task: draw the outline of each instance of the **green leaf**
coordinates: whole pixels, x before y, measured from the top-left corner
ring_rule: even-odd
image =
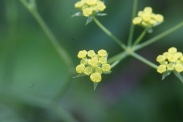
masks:
[[[70,17],[77,17],[82,15],[82,13],[81,12],[77,12]]]
[[[79,74],[75,76],[72,78],[77,78],[82,77],[87,75],[84,74]]]
[[[106,16],[108,14],[104,13],[98,13],[95,15],[100,16]]]
[[[98,84],[97,82],[93,82],[94,84],[94,91],[95,91]]]
[[[165,80],[163,79],[171,74],[171,71],[167,71],[163,73],[162,76],[162,80]]]
[[[85,25],[89,24],[93,19],[93,16],[89,16],[91,17],[88,17]]]

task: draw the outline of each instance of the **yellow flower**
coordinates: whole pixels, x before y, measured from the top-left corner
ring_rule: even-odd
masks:
[[[92,16],[92,10],[93,12],[92,8],[87,8],[83,9],[83,15],[86,17],[90,16],[91,14]]]
[[[178,63],[178,64],[175,65],[175,70],[180,73],[181,72],[183,71],[183,65]]]
[[[167,64],[167,70],[174,70],[175,64],[174,63],[171,63]]]
[[[98,3],[96,2],[99,0],[86,0],[86,4],[90,5],[91,6],[92,6]]]
[[[90,76],[90,79],[94,82],[100,82],[102,78],[100,73],[94,72],[96,73],[92,73]]]
[[[99,11],[103,11],[106,7],[104,3],[100,1],[98,1],[97,4],[97,8]]]
[[[101,49],[101,50],[98,51],[98,55],[101,56],[107,56],[107,54],[106,50]]]
[[[85,68],[86,67],[82,64],[78,65],[76,68],[76,72],[79,73],[83,73]]]
[[[111,66],[108,64],[103,64],[102,66],[102,70],[105,72],[109,72],[111,70]]]
[[[99,0],[82,0],[80,1],[75,3],[75,8],[77,8],[81,10],[83,14],[83,16],[88,17],[95,15],[97,13],[104,11],[104,10],[106,7],[104,3],[105,2],[103,2]]]
[[[78,56],[78,58],[85,58],[87,54],[87,51],[85,50],[81,50],[83,51],[79,51]]]
[[[152,12],[152,8],[150,7],[145,7],[143,11],[146,13],[147,13],[151,14]]]
[[[151,7],[145,7],[143,11],[139,11],[137,17],[134,18],[132,22],[133,22],[134,25],[139,25],[141,26],[149,29],[162,23],[164,20],[163,16],[160,14],[154,14]]]
[[[107,55],[108,55],[106,50],[102,49],[98,51],[97,54],[96,54],[94,50],[89,50],[88,52],[85,50],[83,50],[79,51],[78,56],[78,57],[80,60],[81,58],[80,63],[77,67],[76,65],[76,71],[77,73],[85,75],[90,76],[90,78],[92,81],[97,83],[101,81],[102,77],[101,75],[104,73],[107,74],[105,73],[110,73],[111,68],[110,64],[107,64]]]
[[[177,52],[177,48],[173,47],[172,47],[168,49],[168,52],[173,54]]]
[[[157,72],[162,73],[166,71],[166,65],[159,65],[157,69]]]
[[[133,20],[133,24],[136,25],[141,23],[142,22],[142,18],[140,17],[135,17]]]
[[[99,57],[99,61],[102,65],[103,64],[107,63],[107,58],[105,57],[101,57],[100,59]]]
[[[165,56],[161,55],[159,55],[156,59],[156,61],[160,63],[161,62],[165,61]]]
[[[158,14],[154,16],[154,19],[158,22],[160,23],[164,21],[164,17],[160,14]]]
[[[90,57],[94,57],[96,55],[94,51],[95,50],[89,50],[88,53],[89,58]]]
[[[173,47],[172,47],[168,49],[168,51],[163,53],[163,55],[158,55],[156,59],[156,61],[160,63],[160,64],[157,69],[158,72],[161,73],[165,72],[166,71],[175,71],[179,73],[183,71],[183,54],[181,52],[177,52],[177,48]]]
[[[75,4],[75,8],[82,8],[83,4],[84,6],[84,1],[80,1],[76,3]]]
[[[93,70],[92,67],[86,67],[84,70],[84,74],[89,75],[91,74]]]

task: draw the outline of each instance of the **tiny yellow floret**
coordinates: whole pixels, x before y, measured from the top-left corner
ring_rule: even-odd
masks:
[[[98,82],[97,83],[101,81],[102,77],[101,78],[101,74],[96,72],[97,73],[93,73],[90,75],[90,79],[94,82]]]
[[[86,17],[90,16],[91,14],[92,16],[92,10],[93,12],[92,8],[87,8],[83,9],[83,15]]]
[[[102,66],[102,70],[105,72],[109,72],[111,70],[111,66],[108,64],[103,64]]]
[[[93,72],[93,71],[92,67],[86,67],[84,70],[84,74],[89,75]]]
[[[94,51],[95,50],[89,50],[88,53],[89,58],[90,57],[94,57],[96,55]]]
[[[85,50],[81,50],[83,51],[79,51],[78,56],[78,58],[85,58],[87,54],[87,51]]]
[[[172,47],[168,49],[168,52],[173,54],[177,52],[177,48],[173,47]]]
[[[178,63],[178,64],[175,65],[175,70],[179,73],[183,71],[183,65]]]
[[[157,69],[157,72],[161,73],[161,74],[166,71],[166,65],[159,65]]]
[[[83,73],[85,68],[86,67],[82,64],[78,65],[76,68],[76,72],[79,73]]]
[[[99,11],[103,11],[106,7],[104,3],[100,1],[98,1],[97,4],[97,8]]]
[[[101,49],[101,50],[98,51],[98,55],[101,56],[107,56],[107,54],[106,50]]]

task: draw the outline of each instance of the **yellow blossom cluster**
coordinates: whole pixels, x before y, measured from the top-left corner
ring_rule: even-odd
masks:
[[[97,83],[101,81],[102,79],[102,78],[101,74],[104,73],[110,73],[111,68],[110,64],[107,63],[107,59],[108,55],[106,51],[102,49],[98,51],[97,54],[93,51],[95,50],[89,50],[88,52],[85,50],[83,50],[79,51],[78,55],[77,55],[80,60],[81,58],[80,64],[76,66],[76,72],[80,74],[84,74],[85,75],[90,76],[90,78],[92,81]]]
[[[98,0],[82,0],[76,3],[75,4],[75,8],[77,8],[81,9],[81,10],[83,14],[83,16],[88,17],[98,12],[99,12],[103,11],[106,7],[104,3],[102,1]]]
[[[164,17],[160,14],[157,14],[153,13],[152,8],[150,7],[145,7],[143,11],[139,11],[138,14],[138,16],[133,19],[133,24],[135,25],[139,25],[146,28],[151,28],[160,24],[164,21]]]
[[[177,49],[174,47],[170,47],[172,48],[169,48],[167,52],[165,52],[161,55],[157,56],[156,61],[160,63],[160,64],[157,69],[157,72],[162,73],[166,72],[167,71],[175,71],[179,73],[183,71],[183,54],[181,52],[177,52]]]

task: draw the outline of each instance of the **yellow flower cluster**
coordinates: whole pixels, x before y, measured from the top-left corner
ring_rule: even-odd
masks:
[[[80,74],[84,74],[85,75],[90,76],[90,78],[92,81],[97,83],[101,81],[102,79],[102,78],[101,74],[104,73],[110,73],[111,68],[110,64],[107,63],[107,59],[108,55],[106,51],[107,50],[100,49],[102,50],[99,50],[97,54],[93,51],[95,50],[89,50],[88,52],[85,50],[79,51],[78,55],[77,55],[79,59],[81,59],[80,63],[76,68],[76,72]]]
[[[83,14],[83,16],[88,17],[98,12],[99,12],[103,11],[106,7],[104,3],[102,1],[98,0],[82,0],[76,3],[75,4],[75,8],[78,8],[82,10]]]
[[[146,28],[151,28],[160,24],[164,21],[164,17],[160,14],[157,14],[153,13],[152,8],[150,7],[145,7],[143,11],[139,11],[138,14],[138,16],[133,19],[133,24],[135,25],[139,25]]]
[[[168,49],[168,52],[164,52],[163,54],[158,56],[156,59],[156,61],[160,63],[160,64],[157,69],[157,72],[162,73],[166,72],[167,71],[175,71],[179,73],[183,71],[183,54],[181,52],[177,52],[177,49],[174,47],[172,47]]]

